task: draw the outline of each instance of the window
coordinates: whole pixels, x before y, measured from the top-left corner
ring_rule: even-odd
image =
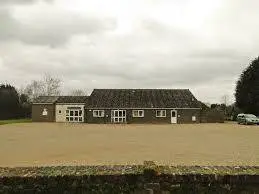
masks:
[[[132,116],[135,117],[144,117],[144,110],[133,110],[132,112]]]
[[[196,120],[196,116],[192,116],[192,121],[195,122]]]
[[[166,117],[166,110],[157,110],[156,113],[156,117]]]
[[[60,115],[62,113],[60,109],[59,112]]]
[[[69,116],[69,110],[66,110],[66,116]]]
[[[104,110],[94,110],[93,113],[93,117],[104,117]]]

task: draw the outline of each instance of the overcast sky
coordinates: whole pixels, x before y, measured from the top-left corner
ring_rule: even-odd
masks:
[[[242,71],[259,53],[259,0],[254,0],[117,0],[0,0],[0,83],[10,83],[19,88],[24,86],[34,79],[39,79],[45,72],[62,78],[64,95],[74,88],[89,91],[94,88],[189,88],[199,100],[206,102],[220,102],[223,95],[233,96],[236,80]]]

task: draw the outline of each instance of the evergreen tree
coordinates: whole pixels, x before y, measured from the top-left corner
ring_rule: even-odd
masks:
[[[244,113],[250,113],[254,114],[258,116],[259,114],[259,56],[258,58],[252,61],[251,63],[244,71],[241,75],[240,78],[237,83],[235,96],[236,98],[236,103],[237,107],[244,111]]]
[[[19,117],[20,108],[20,104],[19,95],[15,88],[13,86],[9,85],[2,85],[4,84],[0,85],[0,119],[6,119],[15,118]]]

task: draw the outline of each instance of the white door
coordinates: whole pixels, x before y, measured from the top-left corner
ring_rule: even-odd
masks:
[[[177,111],[175,110],[171,110],[171,123],[173,124],[177,124]]]
[[[126,110],[112,110],[111,115],[111,122],[114,123],[126,123]]]

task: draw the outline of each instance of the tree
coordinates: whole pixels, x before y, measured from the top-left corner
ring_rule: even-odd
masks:
[[[221,99],[222,100],[222,104],[224,104],[226,106],[230,105],[229,104],[229,96],[227,95],[223,95]]]
[[[259,57],[258,57],[250,63],[250,64],[244,71],[241,75],[240,78],[237,83],[235,95],[236,101],[236,106],[242,110],[246,113],[251,113],[257,115],[259,115]]]
[[[2,84],[1,86],[0,84],[0,119],[4,119],[17,118],[19,117],[20,109],[20,100],[19,95],[15,88],[13,86],[6,84],[7,85]]]
[[[43,79],[43,82],[44,90],[43,90],[45,95],[50,96],[60,95],[61,91],[60,89],[61,85],[61,79],[50,76],[52,75],[46,74]]]
[[[79,89],[75,89],[77,90],[72,90],[70,94],[72,96],[85,96],[86,95],[84,91]]]
[[[39,96],[53,96],[60,95],[61,91],[61,83],[62,83],[61,79],[57,78],[54,77],[48,74],[45,74],[45,75],[42,79],[38,80],[33,80],[29,85],[28,84],[22,92],[28,96],[30,101],[31,101]]]

